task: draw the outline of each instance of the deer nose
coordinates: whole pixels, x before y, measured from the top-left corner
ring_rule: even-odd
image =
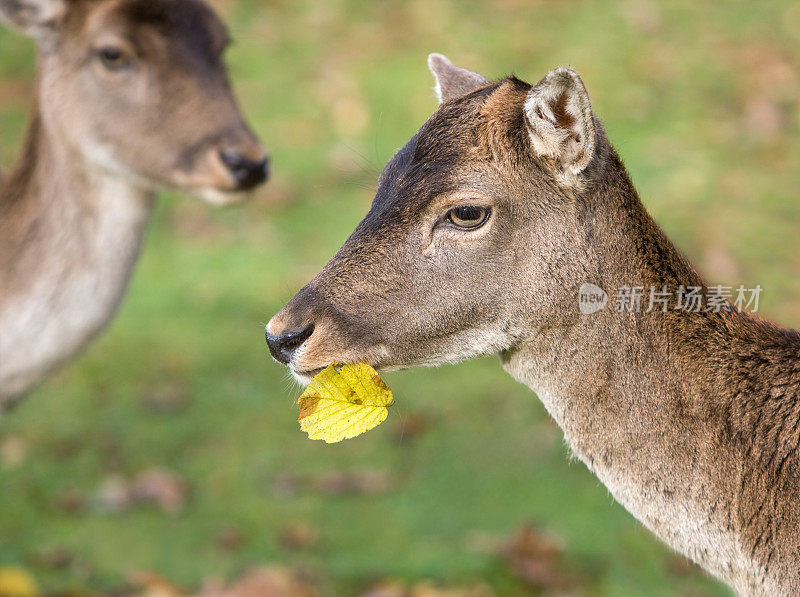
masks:
[[[233,176],[238,190],[249,190],[266,181],[268,176],[268,158],[264,156],[257,159],[253,159],[236,150],[229,149],[220,151],[219,155],[221,160]]]
[[[271,355],[279,362],[288,365],[294,353],[312,334],[314,330],[314,326],[310,325],[303,329],[286,330],[277,335],[272,335],[266,332],[266,339]]]

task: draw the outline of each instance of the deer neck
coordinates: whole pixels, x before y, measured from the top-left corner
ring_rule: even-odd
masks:
[[[137,257],[153,201],[152,193],[119,176],[92,166],[83,154],[60,137],[57,122],[52,122],[37,107],[17,169],[0,182],[0,295],[0,407],[26,391],[52,369],[78,351],[107,323],[120,303]]]
[[[794,376],[789,382],[795,397],[800,396],[799,337],[760,323],[745,313],[724,314],[646,311],[649,296],[644,296],[641,312],[617,313],[615,298],[617,288],[634,285],[676,288],[705,285],[702,279],[646,213],[620,163],[619,168],[600,192],[607,208],[582,211],[578,202],[574,238],[580,238],[581,231],[594,231],[583,247],[575,247],[581,255],[573,279],[554,324],[538,327],[500,357],[508,373],[534,390],[563,431],[573,453],[599,477],[618,501],[663,540],[746,594],[760,594],[767,555],[760,560],[757,541],[748,536],[742,521],[763,504],[763,489],[745,490],[746,479],[763,479],[755,458],[745,456],[751,434],[769,435],[765,416],[762,427],[743,425],[736,415],[753,398],[741,390],[744,386],[757,396],[774,396],[767,379],[782,372],[780,359],[794,359]],[[595,313],[584,315],[578,309],[577,289],[586,281],[598,285],[610,295],[607,307]],[[761,361],[759,374],[745,380],[742,354],[766,355],[768,344],[779,356]],[[796,428],[785,438],[797,445]],[[797,401],[791,416],[800,417]],[[777,445],[781,441],[773,436],[768,443]]]

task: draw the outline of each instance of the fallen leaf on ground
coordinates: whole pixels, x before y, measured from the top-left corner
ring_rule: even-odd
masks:
[[[110,475],[104,479],[97,493],[95,500],[101,510],[117,513],[122,512],[137,504],[153,504],[166,514],[176,514],[183,510],[186,503],[188,493],[187,484],[179,475],[166,469],[158,467],[154,467],[141,471],[132,482],[119,475]]]
[[[11,567],[0,568],[0,597],[38,597],[40,594],[40,590],[34,578],[27,572],[19,568]]]
[[[116,474],[112,474],[103,479],[96,493],[95,498],[98,507],[103,511],[117,513],[128,509],[132,504],[131,490],[128,482],[121,476]]]
[[[72,565],[75,560],[74,554],[63,548],[59,547],[50,547],[39,550],[32,555],[32,561],[37,567],[41,567],[53,569],[64,569]]]
[[[130,574],[128,580],[135,587],[142,592],[135,592],[135,597],[187,597],[188,594],[156,573],[142,571]]]
[[[274,476],[271,480],[271,487],[272,491],[277,497],[286,498],[293,497],[298,494],[301,490],[305,490],[308,481],[306,477],[294,471],[282,471]]]
[[[87,499],[85,494],[82,491],[75,488],[70,488],[61,493],[57,498],[56,504],[61,511],[67,514],[74,514],[80,512],[85,508]]]
[[[482,583],[452,587],[441,587],[428,581],[423,581],[410,587],[398,581],[388,580],[377,584],[361,594],[361,597],[495,597],[495,592],[489,587]]]
[[[494,597],[495,593],[487,586],[483,584],[470,585],[470,586],[442,588],[428,582],[423,582],[414,586],[410,593],[410,597]]]
[[[542,533],[532,525],[526,524],[521,527],[502,550],[507,561],[514,573],[531,585],[541,590],[564,589],[575,583],[573,579],[564,572],[563,556],[564,548],[561,542]]]
[[[397,486],[399,480],[390,471],[382,469],[364,469],[349,471],[334,471],[326,473],[318,477],[313,484],[316,491],[320,492],[326,495],[349,495],[353,494],[366,495],[377,495],[386,493]]]
[[[140,473],[133,484],[132,489],[134,500],[143,503],[153,503],[162,511],[169,514],[176,514],[184,508],[187,498],[186,482],[176,474],[163,468],[150,468]]]
[[[28,447],[27,443],[22,437],[14,435],[10,435],[0,440],[0,462],[7,467],[11,468],[21,464],[26,457],[28,452]]]
[[[182,412],[191,404],[191,398],[185,384],[176,382],[172,382],[147,389],[140,397],[140,401],[144,409],[150,413],[156,415],[174,415]]]
[[[383,581],[378,584],[367,589],[360,597],[408,597],[408,591],[406,586],[398,581],[389,580],[391,581]]]
[[[312,548],[319,544],[320,540],[320,534],[318,530],[308,523],[303,521],[290,524],[284,527],[281,531],[279,537],[280,544],[284,549],[295,550]]]
[[[245,540],[245,535],[239,528],[233,527],[225,527],[217,536],[216,542],[218,548],[225,551],[236,551],[241,547]]]
[[[393,403],[392,393],[371,366],[361,363],[350,365],[344,365],[338,372],[332,364],[314,377],[297,402],[300,407],[299,422],[302,430],[308,433],[308,438],[333,443],[355,437],[375,427],[384,421],[388,414],[387,407]]]
[[[206,586],[197,597],[313,597],[318,594],[315,589],[296,572],[282,567],[274,566],[253,569],[229,587],[222,587]]]
[[[432,419],[425,415],[417,413],[411,413],[402,418],[402,419],[395,428],[394,434],[398,442],[405,444],[417,439],[429,431],[432,425]]]
[[[396,489],[401,483],[402,479],[400,475],[388,469],[365,468],[353,470],[338,470],[316,473],[301,473],[294,471],[287,471],[279,473],[272,478],[271,485],[272,492],[276,497],[285,498],[295,497],[299,494],[323,494],[331,496],[346,495],[380,495]]]

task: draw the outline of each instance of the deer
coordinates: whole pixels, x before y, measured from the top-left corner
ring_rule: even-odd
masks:
[[[211,7],[201,0],[0,0],[0,19],[13,29],[30,36],[37,42],[37,82],[31,118],[23,151],[14,169],[0,179],[0,412],[7,409],[48,375],[78,353],[109,324],[124,295],[141,247],[157,191],[165,188],[191,192],[218,206],[240,201],[268,177],[268,160],[262,145],[245,122],[230,85],[223,54],[230,41],[228,31]]]
[[[649,215],[593,108],[582,78],[571,68],[556,68],[532,86],[513,76],[492,81],[432,53],[428,64],[435,77],[439,107],[382,171],[370,210],[332,260],[267,323],[266,338],[271,353],[303,385],[328,364],[362,362],[384,371],[457,362],[496,353],[507,373],[533,390],[562,431],[572,453],[596,475],[618,502],[659,538],[743,595],[799,595],[800,587],[800,335],[723,300],[721,309],[678,310],[674,296],[665,309],[616,309],[596,301],[592,308],[581,310],[578,298],[585,283],[604,291],[623,287],[702,288],[701,296],[712,296],[706,282]]]

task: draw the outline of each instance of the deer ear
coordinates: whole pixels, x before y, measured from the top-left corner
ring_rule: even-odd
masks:
[[[479,74],[454,65],[448,58],[441,54],[433,53],[428,56],[428,65],[436,80],[435,92],[440,103],[463,96],[489,83],[489,80]]]
[[[531,89],[524,104],[525,117],[533,147],[538,155],[554,159],[561,170],[576,176],[585,169],[594,155],[596,138],[594,118],[588,94],[580,77],[576,72],[568,68],[561,67],[551,72]]]
[[[55,38],[58,29],[67,9],[65,0],[0,0],[0,21],[4,22],[13,28],[21,31],[41,41],[51,40]]]

